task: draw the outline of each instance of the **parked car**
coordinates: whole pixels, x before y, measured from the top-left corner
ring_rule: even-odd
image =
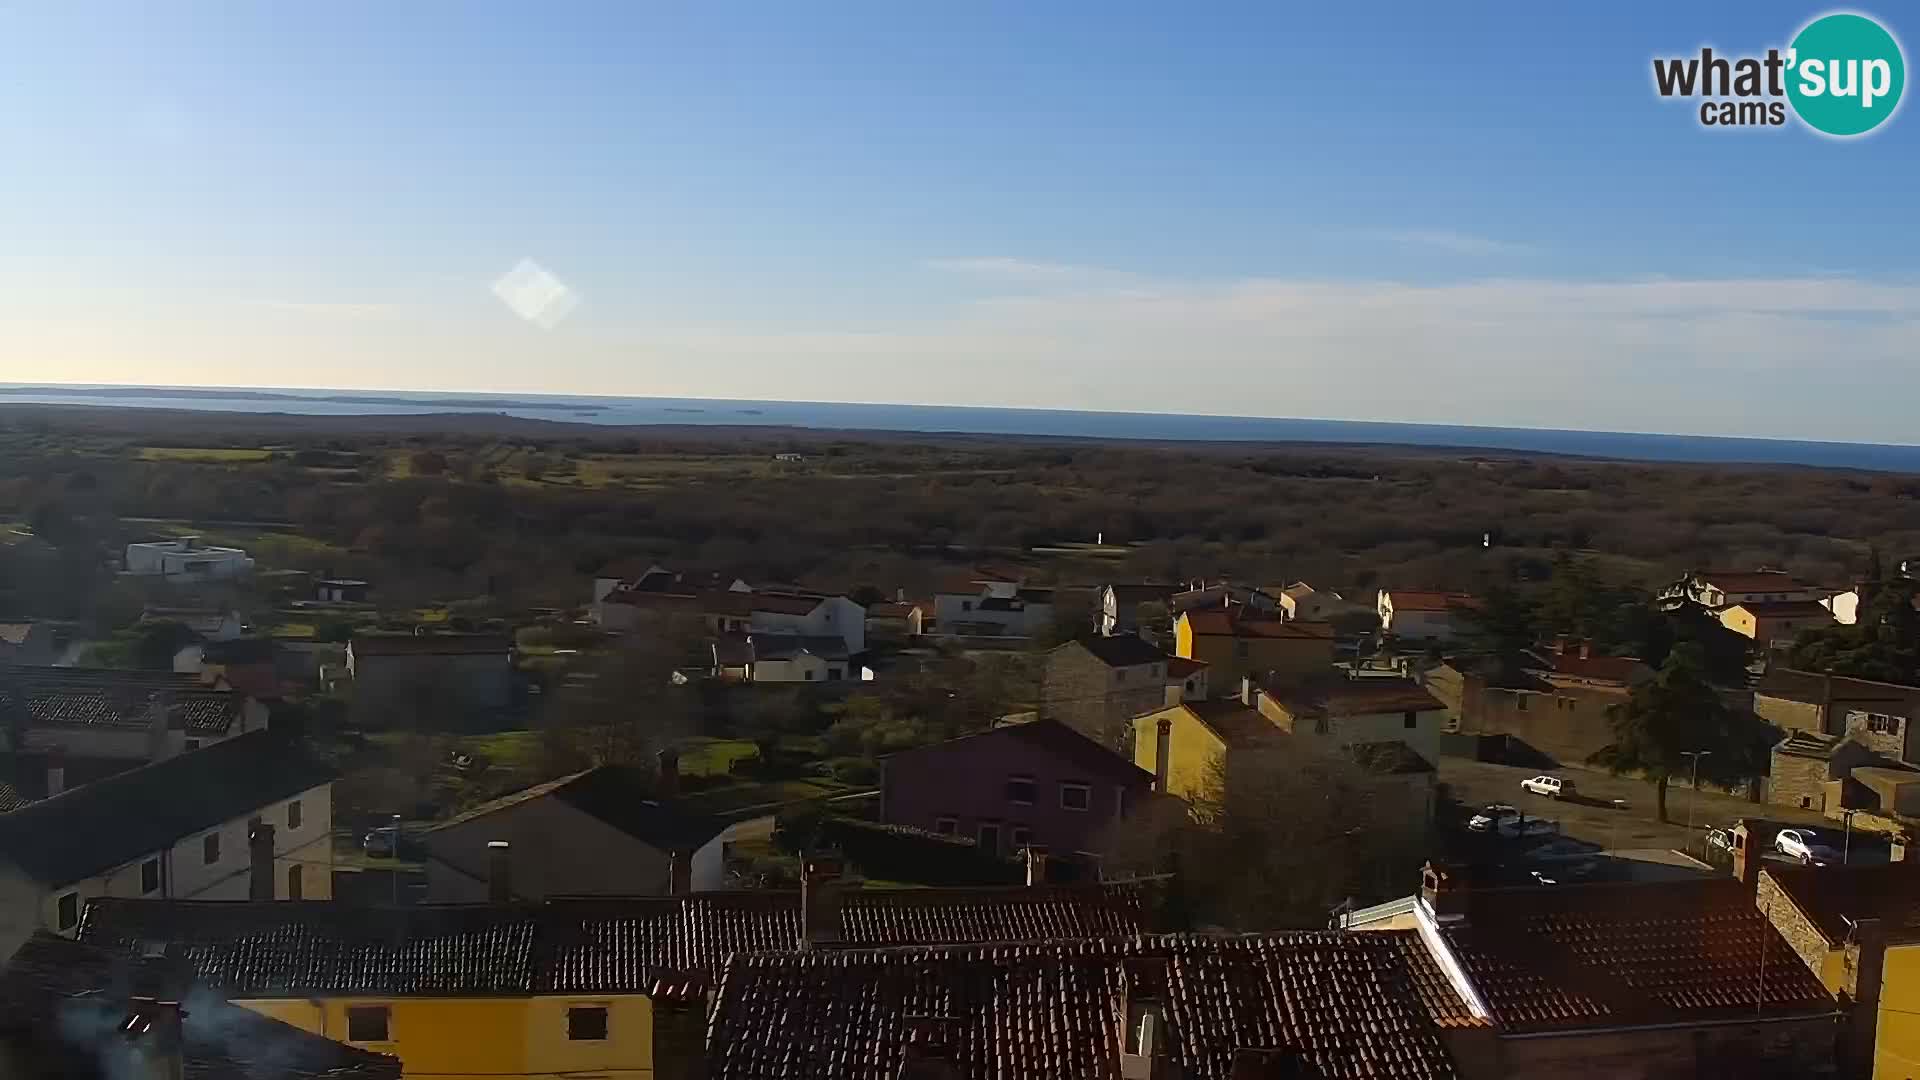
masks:
[[[1781,829],[1776,835],[1774,842],[1775,849],[1782,854],[1808,864],[1824,864],[1841,861],[1841,853],[1826,843],[1816,830],[1808,828]]]
[[[1486,832],[1517,818],[1521,815],[1517,808],[1506,804],[1489,804],[1476,813],[1466,824],[1471,831]]]
[[[1543,774],[1521,781],[1521,787],[1528,792],[1550,798],[1556,798],[1574,793],[1574,784],[1570,781],[1553,775]]]
[[[1559,835],[1560,828],[1557,821],[1547,819],[1533,818],[1520,819],[1516,818],[1500,823],[1497,827],[1498,835],[1510,839],[1521,839],[1548,838]]]

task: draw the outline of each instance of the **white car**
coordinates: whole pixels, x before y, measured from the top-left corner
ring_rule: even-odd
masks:
[[[1550,798],[1554,798],[1573,793],[1573,783],[1556,776],[1543,774],[1522,781],[1520,786],[1528,792]]]
[[[1491,804],[1478,811],[1466,824],[1471,831],[1485,832],[1507,824],[1517,819],[1521,815],[1517,808],[1506,804]]]
[[[1823,864],[1840,861],[1840,853],[1821,841],[1819,834],[1810,828],[1781,829],[1774,839],[1775,849],[1782,854],[1808,864]]]

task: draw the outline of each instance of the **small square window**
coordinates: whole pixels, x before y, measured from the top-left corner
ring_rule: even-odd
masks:
[[[288,802],[286,818],[288,829],[297,829],[301,827],[303,822],[303,807],[301,801],[296,799]]]
[[[1127,679],[1127,672],[1125,669],[1121,669],[1115,672],[1115,681],[1118,683],[1125,683]]]
[[[1517,711],[1528,711],[1528,701],[1529,695],[1522,693],[1515,695],[1517,699]]]
[[[1032,838],[1032,832],[1030,828],[1023,826],[1015,826],[1010,831],[1010,841],[1015,850],[1024,849],[1030,845]]]
[[[158,890],[160,886],[160,861],[156,859],[149,859],[141,865],[141,886],[142,894],[150,894]]]
[[[1060,786],[1060,804],[1062,809],[1076,811],[1086,811],[1090,808],[1091,798],[1091,790],[1089,785],[1083,783],[1063,782]]]
[[[1417,728],[1417,711],[1409,710],[1403,713],[1403,728],[1409,730]]]
[[[972,609],[972,602],[964,600],[961,603],[961,610],[969,613]]]
[[[349,1006],[347,1010],[347,1042],[381,1043],[390,1041],[390,1009],[386,1006]]]
[[[219,861],[221,852],[220,835],[217,831],[206,835],[203,839],[203,863],[210,865]]]
[[[1033,805],[1037,796],[1037,783],[1032,777],[1012,777],[1007,780],[1005,788],[1005,796],[1008,802],[1018,805]]]
[[[304,867],[298,864],[288,867],[287,880],[287,887],[288,899],[296,901],[304,899]]]
[[[574,1041],[605,1041],[608,1037],[608,1010],[606,1006],[577,1006],[568,1008],[568,1039]]]
[[[936,819],[934,826],[936,834],[949,836],[956,835],[958,822],[956,818],[950,817],[941,817]]]
[[[78,922],[79,903],[77,893],[69,892],[59,897],[57,904],[57,918],[58,928],[63,931],[72,929]]]
[[[978,848],[997,855],[1000,849],[1000,827],[996,824],[983,824],[978,827],[977,834]]]

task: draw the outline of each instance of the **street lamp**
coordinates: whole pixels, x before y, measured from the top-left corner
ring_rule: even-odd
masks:
[[[1682,756],[1691,757],[1691,788],[1689,797],[1687,827],[1690,844],[1694,818],[1694,804],[1697,799],[1699,758],[1711,755],[1711,750],[1700,750],[1681,752]]]
[[[1843,842],[1843,866],[1848,865],[1850,854],[1850,845],[1851,823],[1853,816],[1863,811],[1856,809],[1842,809],[1841,813],[1844,819]]]

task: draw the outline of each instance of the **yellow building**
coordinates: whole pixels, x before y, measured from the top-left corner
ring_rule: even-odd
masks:
[[[1213,788],[1227,757],[1235,748],[1255,745],[1285,735],[1269,720],[1237,698],[1208,701],[1186,701],[1134,717],[1135,764],[1155,775],[1155,790],[1191,801],[1218,793]]]
[[[1768,866],[1760,872],[1755,900],[1804,962],[1849,1011],[1843,1039],[1845,1075],[1873,1076],[1874,1080],[1907,1080],[1920,1075],[1920,862],[1896,863],[1831,867]]]
[[[1211,608],[1182,612],[1175,623],[1175,654],[1210,664],[1209,682],[1214,695],[1236,694],[1243,675],[1284,684],[1301,681],[1324,672],[1333,662],[1333,631],[1329,623],[1284,620],[1277,615],[1249,613],[1243,608]]]

